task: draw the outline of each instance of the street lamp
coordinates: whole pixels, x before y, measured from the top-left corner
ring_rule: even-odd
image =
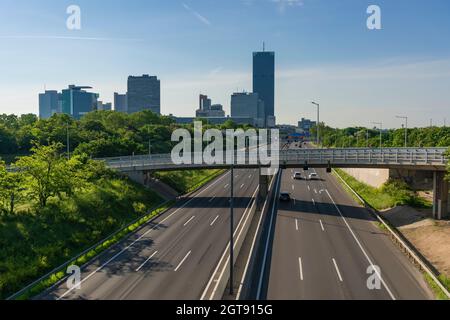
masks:
[[[382,122],[372,122],[373,123],[371,124],[378,125],[380,129],[379,128],[380,134],[380,148],[382,148],[382,126],[383,128]]]
[[[317,140],[316,142],[319,147],[320,141],[320,106],[319,104],[315,102],[310,102],[317,107],[317,124],[316,129],[317,127],[317,132],[316,137],[317,135]]]
[[[408,139],[407,141],[408,129],[408,117],[406,116],[396,116],[396,118],[405,120],[405,148],[407,148],[407,143]]]
[[[69,122],[67,122],[67,155],[69,161],[70,159],[70,137],[69,126]]]

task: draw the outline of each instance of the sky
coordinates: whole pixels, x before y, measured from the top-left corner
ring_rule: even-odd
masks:
[[[103,102],[112,102],[114,92],[125,92],[128,75],[156,74],[161,80],[162,113],[180,116],[194,116],[200,93],[209,95],[215,103],[221,103],[229,114],[231,94],[237,91],[252,91],[252,52],[261,50],[264,41],[268,50],[276,52],[276,114],[278,123],[295,124],[303,117],[315,119],[315,108],[310,101],[320,102],[321,120],[332,126],[369,126],[373,122],[383,122],[384,128],[401,127],[402,121],[395,116],[408,115],[410,126],[426,126],[430,124],[443,125],[445,117],[450,124],[450,0],[180,0],[0,0],[0,113],[38,113],[38,93],[46,89],[60,90],[71,84],[92,86]],[[68,30],[66,23],[69,16],[66,11],[71,4],[81,8],[81,30]],[[368,30],[368,5],[378,5],[381,10],[381,30]]]

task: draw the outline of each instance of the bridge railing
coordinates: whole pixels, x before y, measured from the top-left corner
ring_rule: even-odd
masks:
[[[414,165],[437,166],[445,166],[448,161],[447,157],[445,156],[446,148],[402,148],[368,149],[361,148],[359,149],[314,149],[284,150],[280,151],[278,155],[272,154],[270,160],[282,164],[302,164],[306,162],[310,164],[320,164],[361,165]],[[175,166],[170,154],[160,154],[158,155],[147,155],[109,158],[103,159],[109,167],[119,169],[123,168]],[[222,161],[213,162],[209,162],[203,158],[203,153],[191,153],[189,158],[191,162],[183,165],[193,167],[213,165],[230,164],[231,160],[227,158],[226,152],[224,153]],[[261,163],[259,156],[256,152],[244,153],[246,152],[236,152],[234,156],[234,164],[238,166],[241,165],[257,165]]]

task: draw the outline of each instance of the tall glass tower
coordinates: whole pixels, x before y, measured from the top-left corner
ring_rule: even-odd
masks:
[[[263,51],[264,52],[253,52],[253,92],[258,94],[260,99],[264,102],[265,108],[265,113],[266,125],[269,126],[268,123],[269,123],[268,119],[274,119],[275,113],[275,53]]]

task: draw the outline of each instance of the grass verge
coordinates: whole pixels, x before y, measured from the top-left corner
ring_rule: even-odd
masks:
[[[203,185],[218,177],[218,176],[222,174],[227,170],[217,169],[215,170],[184,170],[176,171],[158,172],[154,173],[154,176],[163,182],[170,186],[181,194],[186,194],[191,192],[197,189]]]

